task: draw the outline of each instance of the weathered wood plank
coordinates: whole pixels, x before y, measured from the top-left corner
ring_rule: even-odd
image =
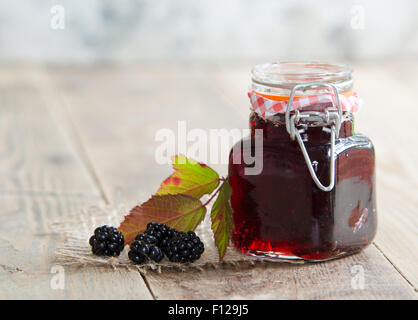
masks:
[[[55,262],[54,253],[58,243],[63,240],[61,235],[50,232],[49,223],[59,217],[87,205],[85,200],[76,195],[55,196],[37,195],[31,194],[27,195],[8,195],[0,197],[0,205],[2,209],[0,217],[0,299],[147,299],[152,299],[139,273],[122,269],[83,267],[60,266]]]
[[[69,111],[101,181],[113,202],[141,200],[155,191],[162,178],[170,172],[169,166],[160,166],[155,162],[154,153],[157,143],[154,139],[155,131],[161,128],[170,128],[176,132],[178,120],[187,119],[188,128],[247,128],[247,121],[243,113],[248,113],[248,103],[245,97],[245,85],[241,90],[243,98],[237,99],[235,81],[229,82],[238,74],[239,83],[244,83],[240,69],[229,69],[227,77],[210,67],[196,67],[110,68],[89,69],[81,77],[78,71],[54,69],[54,81],[68,100]],[[335,261],[316,265],[294,266],[272,265],[247,269],[205,271],[191,274],[181,273],[147,274],[147,278],[157,298],[318,298],[414,298],[415,294],[412,288],[375,246],[371,246],[361,254]],[[351,268],[356,265],[364,269],[367,280],[364,290],[353,290],[350,286],[352,277]],[[226,174],[226,164],[213,166],[222,173]],[[240,114],[234,107],[238,105],[246,111]]]
[[[47,103],[54,104],[58,101],[45,101],[41,90],[34,81],[33,73],[29,69],[17,67],[1,67],[0,73],[0,205],[2,209],[0,215],[0,297],[4,299],[30,299],[61,298],[76,299],[80,298],[97,299],[105,298],[126,299],[134,298],[153,299],[140,274],[134,271],[93,268],[83,268],[79,269],[64,267],[64,290],[51,284],[57,274],[51,272],[55,262],[54,252],[62,236],[52,231],[49,226],[56,219],[88,205],[104,203],[101,195],[59,124],[55,123],[46,107]]]
[[[410,299],[415,297],[410,287],[385,259],[381,253],[372,246],[361,253],[341,259],[323,263],[303,265],[275,264],[271,263],[263,266],[251,267],[223,268],[201,272],[173,273],[164,273],[158,276],[148,275],[148,280],[157,299],[170,299],[174,298],[189,299]],[[357,281],[358,277],[364,275],[364,285]]]
[[[415,194],[418,189],[418,151],[413,141],[418,133],[415,119],[412,115],[416,112],[416,104],[418,88],[418,63],[398,62],[386,66],[378,65],[373,66],[365,65],[357,68],[356,77],[356,83],[366,103],[364,108],[358,115],[357,128],[371,137],[376,147],[378,219],[379,228],[375,242],[385,255],[413,286],[418,290],[418,199]]]

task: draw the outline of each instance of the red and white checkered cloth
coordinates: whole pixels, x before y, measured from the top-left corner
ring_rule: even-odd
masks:
[[[253,108],[256,113],[263,118],[267,119],[278,113],[285,113],[289,101],[278,101],[267,98],[259,94],[254,91],[250,91],[248,94]],[[306,107],[308,107],[318,103],[325,104],[332,103],[336,105],[334,93],[329,92],[319,95],[306,96],[300,97],[295,97],[292,104],[292,110],[299,109],[311,109]],[[363,103],[356,92],[351,92],[347,95],[339,94],[340,103],[343,111],[347,111],[353,113],[359,110]]]

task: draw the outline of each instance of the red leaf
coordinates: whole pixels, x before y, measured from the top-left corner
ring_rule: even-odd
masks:
[[[118,228],[123,234],[125,239],[125,243],[130,244],[135,239],[136,235],[145,231],[148,223],[152,221],[162,223],[181,231],[185,231],[194,230],[203,219],[207,208],[203,206],[200,200],[188,195],[180,194],[173,195],[168,194],[166,195],[155,195],[150,199],[141,205],[133,208]]]
[[[200,199],[204,194],[209,194],[213,192],[219,184],[219,175],[212,169],[206,165],[187,158],[183,155],[177,155],[173,157],[173,167],[176,171],[166,179],[164,181],[157,192],[158,195],[171,194],[186,194]]]

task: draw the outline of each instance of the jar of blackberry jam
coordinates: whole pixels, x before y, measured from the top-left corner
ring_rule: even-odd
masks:
[[[311,261],[321,261],[339,257],[357,252],[369,245],[375,236],[377,225],[375,197],[375,157],[373,145],[369,138],[354,131],[354,113],[360,107],[361,101],[353,89],[352,69],[347,65],[316,63],[274,63],[255,66],[253,70],[249,95],[252,107],[250,117],[250,136],[239,141],[231,150],[229,161],[229,181],[232,188],[231,202],[235,227],[233,231],[233,244],[241,251],[254,256]],[[256,155],[257,166],[263,168],[256,174],[248,174],[247,169],[255,166],[239,160],[247,155]],[[257,136],[262,137],[262,143],[255,143]]]

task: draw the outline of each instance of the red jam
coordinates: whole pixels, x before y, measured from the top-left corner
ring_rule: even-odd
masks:
[[[372,143],[367,137],[353,132],[353,121],[351,115],[345,114],[335,146],[335,186],[330,192],[321,191],[314,182],[309,172],[298,143],[291,139],[284,123],[283,116],[278,116],[271,121],[263,119],[253,113],[250,118],[251,137],[254,137],[254,129],[263,129],[263,150],[255,150],[255,143],[245,144],[240,140],[242,148],[232,149],[230,154],[229,179],[232,189],[231,202],[235,227],[233,231],[233,243],[240,251],[254,255],[284,258],[301,258],[305,260],[324,260],[354,253],[369,245],[375,236],[377,224],[375,201],[375,178],[374,151]],[[311,126],[301,136],[312,161],[315,165],[315,172],[320,181],[327,183],[330,178],[330,133],[323,131],[321,127]],[[249,144],[253,155],[257,151],[263,154],[263,171],[257,175],[244,175],[244,169],[249,165],[233,163],[233,152],[248,152],[244,147]]]

